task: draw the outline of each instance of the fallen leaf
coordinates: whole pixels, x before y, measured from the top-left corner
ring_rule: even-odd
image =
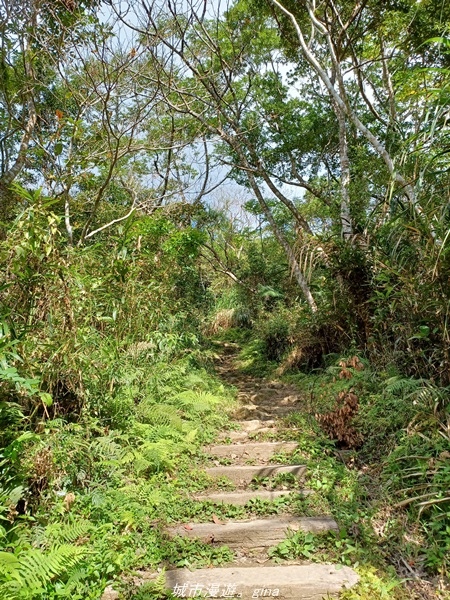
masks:
[[[217,525],[221,525],[224,523],[216,516],[218,515],[213,514],[212,517],[213,522]]]
[[[69,511],[72,505],[75,501],[75,497],[74,493],[70,492],[68,493],[67,493],[64,499],[64,504],[66,511]]]
[[[189,530],[187,531],[193,530],[193,527],[190,525],[184,525],[184,529]]]

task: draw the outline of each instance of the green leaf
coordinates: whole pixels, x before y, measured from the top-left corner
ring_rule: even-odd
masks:
[[[11,573],[15,570],[20,566],[20,562],[15,555],[9,552],[0,552],[0,563],[5,571]]]
[[[39,395],[39,396],[41,400],[44,404],[45,406],[49,407],[53,404],[53,400],[52,396],[48,393],[44,392],[40,392]]]

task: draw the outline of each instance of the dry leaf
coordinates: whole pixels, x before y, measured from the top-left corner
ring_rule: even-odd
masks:
[[[362,440],[360,435],[352,426],[351,421],[358,411],[359,407],[359,401],[357,396],[351,391],[346,392],[342,391],[338,396],[336,407],[333,411],[323,414],[316,414],[316,419],[330,438],[343,443],[348,447],[356,447],[360,445]]]
[[[352,378],[352,373],[347,368],[343,368],[339,375],[339,378],[342,379],[348,379]]]
[[[223,522],[216,516],[218,515],[213,514],[212,517],[213,522],[217,525],[223,525]]]
[[[75,494],[71,492],[69,493],[67,493],[64,499],[64,504],[66,511],[69,511],[71,507],[75,500]]]

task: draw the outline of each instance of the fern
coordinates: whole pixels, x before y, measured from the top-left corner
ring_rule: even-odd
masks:
[[[166,500],[167,498],[161,489],[155,487],[150,482],[140,483],[134,483],[128,484],[119,489],[118,492],[123,494],[127,502],[132,501],[138,502],[147,511],[149,507],[156,507]]]
[[[195,373],[190,373],[184,378],[183,383],[184,387],[188,389],[199,389],[206,390],[211,384],[207,381],[199,374],[194,372]]]
[[[48,582],[62,575],[77,566],[85,555],[85,549],[67,544],[55,545],[45,555],[41,550],[33,549],[23,551],[16,556],[8,553],[1,553],[3,568],[2,576],[4,581],[0,583],[0,599],[5,600],[22,600],[40,597]]]
[[[159,600],[174,597],[167,588],[165,572],[163,570],[154,580],[146,582],[133,593],[133,600],[152,600],[150,599]]]
[[[147,441],[154,442],[165,439],[175,441],[181,442],[184,437],[184,432],[176,430],[170,425],[159,425],[150,427],[148,433],[146,437]],[[185,425],[183,425],[183,430],[185,429]]]
[[[130,446],[123,451],[120,461],[122,465],[132,464],[137,474],[141,474],[145,472],[153,472],[165,469],[170,469],[173,467],[172,458],[179,450],[179,445],[170,440],[160,440],[156,442],[143,441],[138,448]]]
[[[167,440],[160,440],[157,442],[148,442],[144,443],[141,449],[141,452],[147,462],[152,466],[152,470],[156,471],[173,469],[174,465],[172,459],[179,451],[178,445],[171,441]]]
[[[430,381],[425,379],[402,378],[397,376],[388,379],[385,383],[385,391],[390,394],[402,396],[407,399],[411,399],[421,404],[438,405],[447,401],[450,389],[437,386]]]
[[[137,412],[137,416],[141,422],[153,425],[164,425],[172,428],[181,432],[183,426],[183,422],[177,410],[174,406],[166,404],[151,404],[144,402],[139,405]]]
[[[191,390],[187,390],[178,394],[171,399],[171,401],[174,405],[184,409],[187,413],[202,414],[207,414],[212,412],[215,407],[222,402],[221,398],[213,394],[205,392],[198,392]]]
[[[120,455],[122,448],[121,444],[119,443],[120,439],[120,434],[111,433],[110,435],[96,438],[91,442],[89,449],[90,455],[96,457],[97,460],[115,460]]]
[[[80,582],[85,581],[87,577],[87,571],[85,567],[78,566],[71,570],[70,575],[63,589],[58,592],[61,598],[69,597],[74,591]]]
[[[93,526],[88,520],[81,519],[71,523],[63,523],[59,522],[48,525],[45,530],[45,538],[55,544],[65,542],[73,542],[83,537],[88,533],[89,533]]]
[[[390,378],[386,380],[385,385],[385,391],[392,394],[405,396],[415,392],[419,389],[424,387],[428,382],[422,379],[404,378],[397,376]]]

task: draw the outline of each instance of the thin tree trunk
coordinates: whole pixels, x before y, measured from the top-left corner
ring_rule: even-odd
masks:
[[[343,239],[348,241],[353,235],[353,229],[350,208],[350,197],[349,193],[350,177],[350,163],[348,154],[347,131],[347,125],[345,115],[334,102],[335,112],[338,119],[339,129],[339,149],[341,172],[340,182],[341,194],[341,207],[340,211],[341,221],[341,230]]]
[[[69,246],[73,246],[73,229],[71,224],[70,211],[70,195],[69,190],[67,187],[64,193],[64,217]]]
[[[318,308],[310,289],[307,281],[297,261],[294,253],[290,245],[279,228],[273,216],[271,211],[264,198],[252,174],[247,172],[247,174],[250,184],[255,194],[267,220],[268,221],[277,240],[284,250],[292,273],[303,293],[305,298],[313,313],[317,312]]]
[[[0,178],[0,220],[2,221],[10,218],[9,210],[14,201],[14,195],[9,188],[21,171],[25,164],[27,153],[31,138],[37,122],[37,115],[35,106],[32,95],[33,86],[32,85],[35,81],[35,77],[32,59],[29,55],[30,49],[30,41],[27,33],[25,40],[21,40],[20,45],[23,61],[23,66],[25,74],[28,80],[27,97],[28,117],[20,143],[16,159],[14,163]],[[37,22],[37,8],[33,5],[33,12],[30,18],[30,28],[31,32],[36,26]]]

